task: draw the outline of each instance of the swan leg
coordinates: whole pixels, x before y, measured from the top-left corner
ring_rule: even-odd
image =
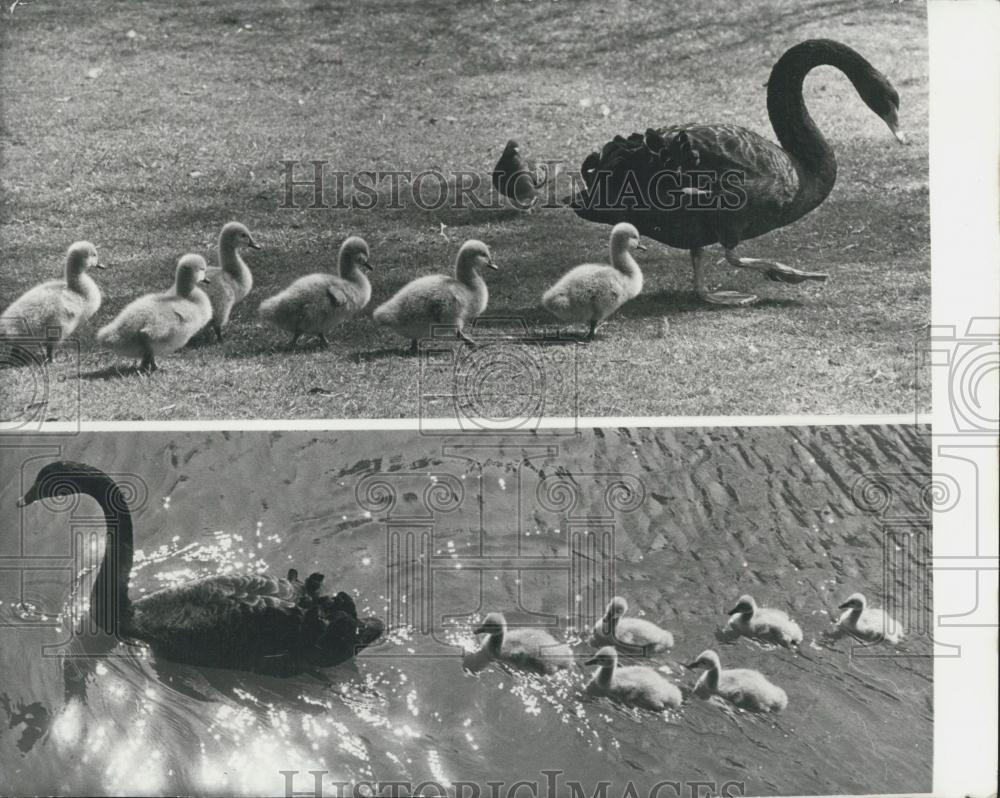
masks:
[[[45,363],[54,363],[54,345],[51,341],[47,341],[45,345],[45,350],[46,354]]]
[[[329,347],[329,341],[322,332],[318,336],[320,342],[323,347]]]
[[[155,356],[151,342],[145,333],[140,333],[139,337],[142,350],[142,356],[140,366],[140,372],[149,374],[157,370],[157,366],[155,362]]]
[[[709,291],[707,285],[707,265],[705,249],[699,247],[691,250],[691,255],[695,288],[696,292],[701,299],[712,304],[732,306],[745,306],[755,303],[758,299],[756,295],[743,293],[731,290],[718,291],[714,292]]]
[[[472,338],[465,334],[463,330],[459,329],[457,333],[457,337],[470,347],[474,347],[476,343]]]
[[[412,339],[411,344],[409,351],[410,354],[416,356],[419,352],[419,343],[418,339]]]
[[[761,272],[768,280],[790,284],[798,284],[808,280],[826,281],[827,277],[826,273],[810,272],[799,270],[776,261],[754,258],[742,258],[737,255],[734,249],[727,248],[723,259],[719,263],[725,262],[736,268],[750,268]]]
[[[222,329],[221,324],[213,320],[212,325],[213,330],[216,338],[216,343],[223,343],[223,333]]]
[[[595,335],[598,324],[595,320],[591,320],[589,324],[589,329],[588,334],[584,337],[587,342],[594,340]]]
[[[295,332],[289,344],[289,349],[293,349],[295,348],[300,337],[301,333]]]

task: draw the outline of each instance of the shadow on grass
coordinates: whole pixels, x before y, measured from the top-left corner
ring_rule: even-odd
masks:
[[[150,376],[150,373],[143,370],[137,365],[129,366],[109,366],[101,369],[80,373],[81,379],[94,380],[111,380],[137,376]]]

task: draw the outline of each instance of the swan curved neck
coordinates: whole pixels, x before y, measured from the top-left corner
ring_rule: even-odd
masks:
[[[713,691],[717,690],[719,681],[720,670],[715,664],[708,667],[705,673],[705,682],[709,689]]]
[[[470,286],[475,287],[485,282],[479,274],[474,262],[474,258],[465,258],[460,256],[456,262],[455,273],[458,280]]]
[[[615,668],[613,665],[603,665],[598,670],[594,678],[596,682],[601,688],[606,689],[610,688]]]
[[[218,250],[219,264],[222,270],[242,282],[251,279],[249,268],[243,260],[239,253],[235,238],[230,236],[224,236],[219,239]]]
[[[640,272],[639,266],[629,251],[628,244],[619,244],[613,243],[610,252],[612,265],[617,269],[628,276],[634,276]]]
[[[804,77],[815,67],[823,65],[833,66],[843,72],[857,89],[869,80],[874,69],[864,58],[846,46],[827,40],[815,40],[801,43],[790,49],[779,59],[773,68],[768,82],[767,105],[770,121],[781,146],[816,183],[814,193],[828,194],[835,180],[837,167],[834,153],[807,110],[803,96]]]
[[[187,272],[181,272],[176,276],[175,283],[175,293],[180,297],[189,297],[195,288],[195,275]]]
[[[496,658],[500,656],[503,642],[503,633],[499,632],[488,635],[483,647],[489,656]]]
[[[81,492],[91,496],[100,506],[104,514],[106,525],[105,548],[104,555],[91,592],[90,617],[98,627],[108,634],[124,633],[128,629],[131,619],[131,605],[128,595],[129,583],[134,554],[132,518],[127,502],[118,485],[109,477],[102,475],[81,486]]]

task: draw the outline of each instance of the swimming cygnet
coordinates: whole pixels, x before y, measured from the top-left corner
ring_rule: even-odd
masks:
[[[261,248],[252,237],[248,229],[241,223],[233,221],[228,223],[222,228],[218,241],[218,265],[207,270],[208,286],[205,290],[211,300],[213,311],[211,321],[211,326],[218,342],[223,341],[223,333],[229,322],[230,315],[234,306],[245,298],[252,288],[253,280],[250,270],[239,253],[239,247],[244,246],[257,250]]]
[[[605,615],[594,625],[589,642],[594,647],[610,645],[617,647],[622,653],[647,656],[664,651],[673,647],[674,642],[672,633],[647,620],[634,617],[624,617],[628,609],[628,603],[624,598],[616,596],[608,603]]]
[[[550,675],[561,669],[569,668],[573,663],[573,652],[567,644],[558,642],[553,636],[541,629],[529,628],[509,630],[504,617],[501,613],[494,612],[487,615],[482,624],[473,630],[474,634],[488,635],[480,649],[466,654],[463,659],[464,668],[473,672],[481,670],[494,660],[505,662],[520,668],[544,675]]]
[[[486,284],[478,271],[482,266],[497,270],[488,247],[479,240],[467,240],[460,249],[455,264],[455,277],[443,275],[429,275],[417,278],[404,286],[392,297],[374,311],[373,318],[379,324],[387,327],[400,336],[411,340],[411,352],[417,353],[420,339],[431,336],[433,325],[457,327],[457,337],[471,345],[475,343],[465,332],[465,326],[475,321],[486,309],[489,295]]]
[[[699,678],[693,690],[694,694],[700,698],[707,698],[717,694],[739,708],[754,712],[775,712],[785,709],[787,705],[787,695],[784,690],[767,680],[760,672],[750,669],[729,669],[723,670],[717,652],[707,649],[701,653],[696,660],[686,666],[692,669],[703,667],[708,669]]]
[[[183,347],[191,337],[208,323],[212,314],[211,301],[196,284],[206,281],[206,263],[202,255],[188,254],[180,258],[176,270],[174,287],[169,291],[144,295],[126,306],[112,322],[99,330],[97,337],[99,343],[123,356],[141,359],[140,369],[146,372],[157,370],[156,356],[171,353]]]
[[[56,345],[74,332],[79,325],[94,315],[101,305],[102,295],[96,283],[86,272],[90,267],[105,268],[98,260],[96,248],[89,242],[82,241],[72,244],[67,253],[63,279],[54,279],[43,282],[26,291],[0,314],[0,339],[14,336],[27,337],[45,341],[46,362],[51,362]]]
[[[643,278],[640,268],[629,252],[633,248],[643,250],[637,229],[629,223],[619,223],[612,229],[610,241],[611,265],[599,264],[583,264],[572,269],[543,294],[542,305],[561,321],[589,323],[589,330],[586,340],[592,340],[599,325],[628,301],[640,293],[643,286]]]
[[[587,686],[587,692],[594,695],[607,697],[626,705],[658,711],[679,707],[683,701],[680,689],[669,681],[658,671],[648,666],[618,666],[618,653],[614,646],[609,645],[602,648],[584,664],[600,666]]]
[[[866,597],[861,593],[854,593],[838,607],[844,611],[837,622],[839,629],[865,642],[874,643],[885,641],[895,645],[901,642],[906,634],[902,625],[880,608],[867,608]]]
[[[369,302],[371,295],[371,285],[364,271],[372,269],[368,244],[359,236],[350,236],[340,246],[338,258],[339,275],[319,273],[302,276],[282,291],[261,303],[258,312],[260,317],[293,334],[290,347],[295,346],[300,336],[304,334],[316,335],[325,346],[328,342],[325,335],[342,323],[356,316]]]
[[[783,611],[778,609],[759,607],[751,596],[744,594],[739,599],[736,605],[729,612],[728,629],[744,636],[758,638],[789,647],[797,646],[802,642],[803,634],[798,624]]]

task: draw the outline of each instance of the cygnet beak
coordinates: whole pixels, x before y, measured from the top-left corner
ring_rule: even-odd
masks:
[[[498,265],[491,259],[487,260],[487,264],[490,268],[494,270],[498,270]]]
[[[98,261],[94,263],[95,267],[102,270],[107,268],[107,266],[104,262]]]
[[[211,282],[210,278],[206,275],[207,276],[203,276],[199,282],[203,284],[210,284]]]
[[[255,240],[251,238],[248,242],[248,246],[252,249],[256,250],[260,250],[263,248],[258,244],[257,244]]]
[[[486,633],[486,628],[485,630],[484,626],[480,625],[473,629],[473,634],[477,635]]]
[[[365,261],[363,264],[364,268],[369,271],[372,271],[374,268],[373,264],[369,261]]]
[[[700,663],[696,661],[697,662],[688,663],[683,666],[690,670],[696,670],[700,667]]]
[[[647,251],[647,247],[641,243],[637,243],[635,248],[639,251]]]

